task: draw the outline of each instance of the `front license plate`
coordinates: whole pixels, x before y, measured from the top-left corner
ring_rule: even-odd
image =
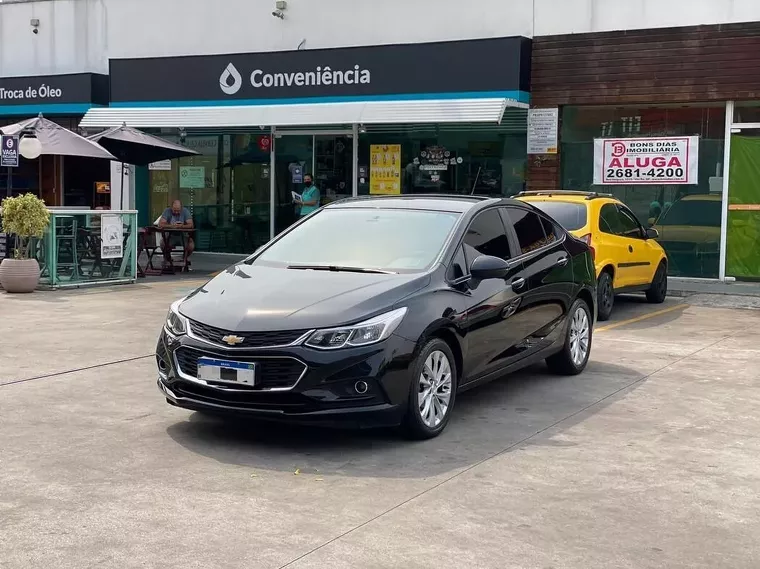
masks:
[[[199,379],[207,381],[246,385],[251,386],[255,385],[255,374],[256,368],[254,363],[223,360],[201,357],[198,361],[198,370],[197,375]]]

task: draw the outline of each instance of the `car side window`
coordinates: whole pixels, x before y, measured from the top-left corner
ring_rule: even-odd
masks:
[[[622,235],[633,238],[642,238],[642,232],[641,225],[633,214],[625,208],[621,207],[618,207],[620,222],[621,220]]]
[[[543,227],[546,240],[545,245],[556,241],[559,239],[559,235],[555,226],[550,220],[540,215],[539,218]]]
[[[516,233],[521,254],[525,254],[542,247],[548,244],[552,241],[556,240],[556,235],[552,224],[534,212],[514,207],[508,207],[507,210],[508,217],[513,226]],[[549,233],[547,234],[544,228],[544,221],[546,222],[547,228]]]
[[[477,255],[488,255],[507,260],[511,257],[509,241],[501,217],[496,209],[489,209],[477,215],[468,228],[463,244],[468,268]]]
[[[600,213],[599,225],[602,232],[614,235],[622,235],[622,224],[621,224],[617,208],[614,203],[607,203],[602,206]]]
[[[449,267],[448,274],[449,280],[454,281],[466,276],[469,274],[467,262],[462,245],[458,247],[456,252]]]

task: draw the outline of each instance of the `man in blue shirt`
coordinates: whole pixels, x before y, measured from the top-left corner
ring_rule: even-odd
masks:
[[[187,265],[189,265],[188,260],[194,249],[194,242],[190,230],[194,229],[194,223],[190,211],[182,205],[181,200],[175,200],[170,208],[166,208],[159,221],[159,228],[164,229],[180,229],[187,230],[184,247],[185,247],[184,258]],[[183,245],[182,235],[178,233],[166,234],[162,246],[165,260],[170,261],[170,256],[172,248]]]
[[[305,188],[301,195],[301,208],[300,213],[301,217],[308,215],[320,207],[320,190],[314,185],[313,178],[309,173],[304,176],[304,182]]]

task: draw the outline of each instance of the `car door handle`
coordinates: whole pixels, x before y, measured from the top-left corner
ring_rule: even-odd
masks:
[[[632,253],[633,253],[634,249],[632,245],[629,245],[628,248],[629,252]]]
[[[568,258],[566,257],[561,257],[556,263],[557,266],[563,267],[567,265],[568,263]]]
[[[513,291],[517,292],[521,290],[525,285],[527,281],[523,278],[517,278],[511,282],[511,286],[513,290]]]

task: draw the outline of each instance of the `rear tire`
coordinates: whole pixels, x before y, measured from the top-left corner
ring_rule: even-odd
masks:
[[[552,372],[562,375],[576,375],[582,372],[586,367],[590,354],[592,342],[592,317],[590,309],[584,300],[578,299],[573,304],[568,314],[568,320],[565,331],[565,339],[562,351],[546,359],[547,366]]]
[[[440,339],[435,338],[425,343],[413,365],[406,415],[402,426],[404,433],[409,438],[419,440],[428,439],[438,436],[448,424],[455,401],[458,383],[457,370],[453,353],[447,343]]]
[[[597,319],[600,321],[605,321],[609,319],[614,305],[614,298],[613,277],[611,273],[605,270],[600,274],[597,285]]]
[[[651,303],[659,304],[665,301],[667,294],[667,269],[666,265],[663,261],[658,267],[655,273],[651,286],[646,292],[647,300]]]

